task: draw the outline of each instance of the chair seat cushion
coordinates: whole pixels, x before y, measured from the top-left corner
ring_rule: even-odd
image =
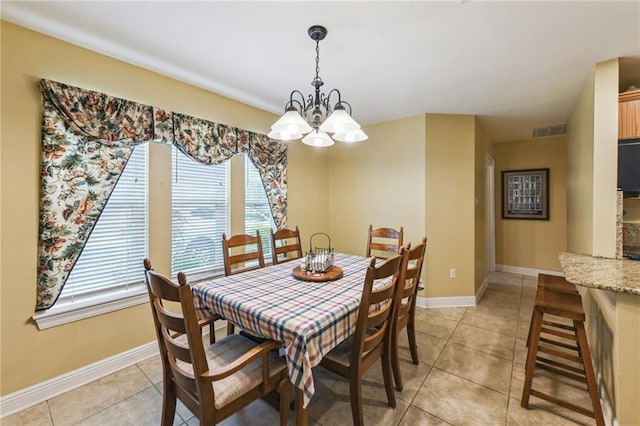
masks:
[[[323,357],[330,362],[341,365],[348,368],[350,365],[350,359],[353,342],[353,338],[350,336],[329,352]]]
[[[215,407],[218,409],[235,400],[250,390],[259,386],[262,382],[262,358],[258,358],[237,372],[225,378],[212,383],[215,397]],[[259,344],[241,335],[232,334],[205,348],[206,355],[210,369],[226,366]],[[271,350],[268,354],[270,376],[273,377],[281,373],[286,367],[286,361]],[[190,363],[178,361],[179,367],[189,372],[193,371]]]

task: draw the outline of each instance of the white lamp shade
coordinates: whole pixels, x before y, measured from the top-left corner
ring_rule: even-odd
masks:
[[[269,132],[267,136],[272,139],[283,141],[287,141],[296,140],[302,138],[303,135],[300,133],[292,133],[286,130],[273,130]]]
[[[300,115],[296,110],[288,111],[270,127],[274,131],[285,131],[291,134],[304,134],[310,132],[312,128]]]
[[[333,137],[336,140],[343,142],[351,143],[360,142],[369,138],[360,128],[356,130],[351,132],[339,133],[334,134]]]
[[[335,109],[332,113],[322,124],[319,130],[329,133],[344,133],[354,131],[360,129],[360,125],[343,109]]]
[[[304,137],[302,140],[303,143],[310,146],[321,147],[325,147],[333,145],[334,143],[333,139],[326,133],[322,131],[313,131]]]

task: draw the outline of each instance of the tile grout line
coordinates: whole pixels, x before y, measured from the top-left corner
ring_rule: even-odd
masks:
[[[443,419],[419,407],[414,405],[414,402],[421,389],[429,376],[435,367],[437,361],[442,353],[442,349],[431,365],[428,371],[415,394],[410,401],[407,409],[396,424],[400,424],[406,416],[409,410],[409,408],[413,407],[443,421],[448,424],[450,424]],[[462,317],[466,311],[466,307],[465,310],[458,320],[456,326],[444,343],[443,348],[444,348],[453,334],[453,333],[460,323],[462,319]],[[427,333],[423,333],[429,336],[438,338],[437,336],[433,336]],[[447,317],[443,318],[451,319]],[[416,332],[420,332],[417,329]]]
[[[516,355],[518,340],[518,329],[520,321],[520,315],[522,310],[522,306],[524,294],[524,275],[521,276],[520,291],[520,302],[518,306],[518,315],[516,321],[516,333],[515,340],[513,348],[513,356],[510,376],[509,377],[509,387],[507,395],[507,404],[505,416],[505,426],[508,426],[509,414],[509,410],[511,402],[512,397],[511,397],[513,381],[513,376],[515,368]]]
[[[434,369],[436,364],[440,358],[444,349],[449,342],[455,331],[458,328],[462,321],[462,319],[468,308],[464,308],[466,309],[457,321],[456,325],[446,340],[441,350],[438,355],[435,359],[432,365],[413,398],[411,400],[409,407],[413,406],[418,409],[425,412],[432,416],[441,420],[448,424],[451,424],[443,419],[430,412],[425,410],[418,407],[413,404],[420,390]],[[406,410],[400,421],[405,417],[408,410]],[[441,371],[443,370],[437,369]]]

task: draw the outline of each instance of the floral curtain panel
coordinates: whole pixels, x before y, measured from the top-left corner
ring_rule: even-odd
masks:
[[[287,187],[287,146],[270,140],[263,135],[129,101],[47,80],[41,80],[40,85],[43,96],[43,113],[40,226],[39,232],[37,310],[47,309],[55,303],[92,230],[136,145],[151,141],[173,144],[185,154],[204,164],[218,164],[238,153],[247,153],[260,172],[275,222],[278,227],[286,227]]]

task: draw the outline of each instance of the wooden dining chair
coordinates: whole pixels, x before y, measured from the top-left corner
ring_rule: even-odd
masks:
[[[369,257],[374,256],[378,258],[387,258],[392,257],[399,253],[399,249],[403,244],[403,227],[401,227],[397,230],[390,228],[381,228],[373,229],[371,224],[368,230],[368,238],[366,252],[366,256]]]
[[[275,232],[271,231],[271,237],[272,259],[273,264],[278,264],[300,258],[303,256],[299,230],[297,226],[296,226],[295,230],[286,229],[280,229]]]
[[[397,255],[376,267],[376,260],[372,259],[370,265],[367,269],[356,325],[355,333],[324,356],[320,365],[350,380],[350,396],[353,421],[354,425],[363,425],[362,390],[362,375],[380,358],[385,388],[389,406],[395,408],[396,403],[392,380],[391,361],[391,353],[392,323],[395,307],[394,298],[396,286],[398,282],[402,255]]]
[[[262,245],[262,240],[259,231],[256,229],[256,236],[245,234],[234,235],[227,239],[226,234],[222,234],[223,255],[225,276],[227,276],[265,267],[265,263]],[[230,335],[235,332],[235,325],[228,320],[227,327],[227,334]]]
[[[184,273],[178,273],[178,284],[152,270],[150,260],[144,259],[146,280],[163,370],[163,403],[161,425],[166,426],[173,425],[178,399],[199,419],[201,425],[210,425],[218,423],[247,405],[277,389],[280,394],[280,425],[287,425],[291,387],[285,361],[273,351],[281,346],[281,342],[269,341],[259,344],[238,334],[228,336],[205,348],[197,318],[192,294]],[[172,304],[165,302],[177,302],[180,309],[168,309]]]
[[[399,391],[403,391],[403,386],[399,362],[399,357],[398,338],[402,330],[406,327],[412,362],[417,366],[419,362],[415,331],[415,315],[417,296],[427,242],[426,236],[420,244],[412,248],[410,243],[406,246],[400,270],[400,280],[396,290],[395,302],[397,306],[392,343],[392,365],[396,387]]]
[[[209,327],[209,344],[212,344],[216,342],[215,331],[215,321],[224,319],[218,314],[213,314],[206,318],[198,320],[198,324],[201,329],[205,327]],[[145,259],[144,264],[145,271],[149,271],[153,269],[149,260],[147,259]],[[145,273],[145,280],[147,279],[147,275]],[[147,288],[149,285],[148,280],[147,283]]]

